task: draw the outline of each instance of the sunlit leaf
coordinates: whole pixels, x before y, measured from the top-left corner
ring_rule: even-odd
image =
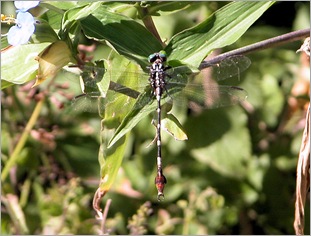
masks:
[[[180,140],[187,140],[188,138],[177,118],[174,115],[170,114],[166,114],[164,119],[161,120],[161,128],[175,138],[173,139]]]
[[[172,38],[165,49],[169,56],[169,60],[178,60],[197,68],[204,58],[215,49],[224,47],[233,43],[240,38],[251,25],[275,2],[263,2],[265,1],[257,2],[243,2],[239,1],[237,2],[233,2],[225,6],[217,11],[204,21],[196,26],[192,28],[183,31]]]
[[[74,9],[67,12],[64,18],[64,26],[65,26],[78,20],[86,36],[92,39],[100,41],[107,40],[117,52],[135,61],[144,68],[148,65],[147,60],[147,56],[162,49],[161,44],[157,40],[147,29],[137,22],[130,18],[123,15],[114,13],[108,8],[98,2],[90,4],[88,7]]]
[[[54,43],[53,43],[47,47],[44,51],[37,56],[36,59],[39,63],[38,73],[36,77],[36,82],[33,86],[33,87],[38,85],[40,84],[47,79],[51,79],[55,77],[60,69],[69,63],[69,62],[74,61],[70,50],[67,45],[64,41],[58,41]]]
[[[116,142],[128,132],[132,130],[132,128],[136,126],[138,122],[152,112],[154,112],[157,106],[155,102],[150,103],[150,93],[142,93],[138,98],[134,106],[131,111],[127,114],[120,125],[117,129],[113,137],[110,141],[108,147],[109,147],[113,146],[115,142]]]
[[[2,89],[10,85],[15,84],[22,84],[31,80],[35,78],[36,74],[36,70],[38,69],[38,63],[35,59],[38,54],[51,43],[45,43],[41,44],[34,44],[22,45],[14,47],[10,47],[7,49],[1,52],[1,80],[8,81],[1,84]]]
[[[100,190],[104,192],[106,192],[110,190],[112,184],[113,184],[116,177],[124,156],[125,148],[126,148],[127,140],[126,136],[125,136],[117,141],[113,146],[107,148],[107,145],[105,140],[106,135],[107,134],[103,133],[108,131],[104,129],[102,130],[102,137],[103,137],[101,146],[99,154],[99,160],[100,166],[101,180],[99,186]]]

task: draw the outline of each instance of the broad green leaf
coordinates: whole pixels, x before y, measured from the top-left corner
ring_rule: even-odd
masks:
[[[5,88],[5,86],[11,85],[8,83],[15,84],[22,84],[31,80],[35,78],[36,74],[36,70],[38,69],[38,63],[35,59],[42,50],[47,47],[51,43],[44,43],[40,44],[32,44],[22,45],[14,47],[10,47],[1,53],[1,80],[7,81],[1,84],[1,89]]]
[[[140,96],[146,100],[138,98],[136,103],[137,109],[133,109],[130,115],[125,116],[133,107],[135,99],[120,93],[116,93],[115,91],[108,91],[104,103],[105,103],[104,118],[102,121],[104,128],[101,132],[102,141],[101,142],[101,146],[99,154],[99,158],[101,173],[101,182],[99,188],[102,192],[108,192],[115,180],[123,159],[128,138],[125,134],[133,128],[141,118],[139,117],[135,124],[135,119],[131,119],[134,115],[131,116],[132,113],[140,112],[142,108],[145,112],[144,115],[150,114],[145,111],[144,105],[148,103],[150,96]],[[126,75],[121,73],[116,77],[114,76],[110,77],[111,70],[108,65],[105,75],[110,82],[130,87],[138,86],[137,82],[142,82],[135,79],[129,79]],[[129,71],[134,72],[138,69],[138,67],[124,58],[117,55],[114,55],[109,64],[112,68],[115,65],[123,65],[125,69],[124,74]],[[112,144],[107,142],[109,139],[113,139],[119,131],[117,130],[121,130],[121,134],[115,139]],[[119,121],[123,119],[123,123],[127,124],[127,128],[120,125]],[[114,128],[118,126],[120,127],[115,131]],[[155,107],[151,109],[154,111]],[[110,133],[110,128],[112,129]]]
[[[101,134],[102,138],[101,145],[99,153],[99,159],[100,167],[101,179],[99,187],[102,192],[106,192],[110,189],[112,184],[113,184],[123,160],[124,155],[127,142],[127,136],[124,136],[116,142],[113,146],[106,148],[107,146],[106,142],[106,138],[108,131],[109,130],[103,129],[102,128]]]
[[[145,28],[140,24],[130,18],[110,11],[109,9],[102,5],[101,6],[91,7],[93,4],[87,9],[93,9],[89,13],[90,15],[80,20],[80,24],[83,31],[87,37],[100,41],[104,41],[107,40],[119,54],[126,56],[126,57],[135,61],[143,68],[144,68],[148,65],[147,56],[162,49],[160,42]],[[84,7],[81,11],[86,15]],[[78,11],[75,15],[79,15]]]
[[[240,38],[251,25],[275,2],[267,2],[263,1],[257,2],[251,2],[239,1],[228,4],[213,14],[207,19],[205,21],[194,27],[183,31],[172,38],[165,50],[169,56],[169,60],[178,60],[185,64],[186,64],[198,67],[202,60],[215,49],[224,47],[233,43]]]
[[[135,89],[144,88],[140,85],[145,81],[147,84],[148,75],[143,73],[137,65],[132,63],[124,57],[116,54],[114,54],[112,58],[107,63],[106,67],[107,69],[103,81],[110,82],[109,88],[111,89],[107,91],[104,103],[104,112],[100,115],[105,118],[105,124],[110,126],[115,124],[110,124],[110,122],[118,122],[117,127],[125,116],[131,109],[135,103],[135,99],[139,96],[140,91],[136,91]],[[123,68],[119,70],[115,70],[115,68]],[[135,72],[139,72],[138,74]]]

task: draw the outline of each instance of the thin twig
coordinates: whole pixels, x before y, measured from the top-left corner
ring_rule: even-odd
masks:
[[[158,40],[161,44],[164,49],[166,46],[166,45],[162,40],[156,28],[152,18],[149,14],[148,9],[147,7],[143,7],[139,5],[139,6],[136,7],[140,16],[141,17],[143,22],[145,26]]]
[[[243,55],[260,50],[277,46],[294,41],[296,41],[302,39],[310,35],[310,29],[303,29],[305,30],[300,30],[292,32],[272,38],[259,42],[250,45],[237,49],[224,53],[214,57],[213,58],[202,62],[199,68],[201,70],[210,66],[218,63],[227,58],[232,56]]]
[[[101,231],[102,235],[105,235],[106,233],[105,225],[108,213],[112,200],[110,199],[108,199],[105,206],[102,218],[101,225]]]

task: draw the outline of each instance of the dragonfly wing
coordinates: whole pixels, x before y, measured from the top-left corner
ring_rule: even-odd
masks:
[[[114,114],[118,113],[122,113],[123,110],[127,110],[128,106],[133,103],[130,101],[136,99],[148,84],[148,75],[142,71],[129,72],[125,71],[120,71],[106,70],[102,67],[84,66],[81,76],[82,85],[84,94],[78,96],[71,102],[74,107],[74,110],[90,112],[98,112],[98,108],[102,111],[109,106],[109,110],[114,110]],[[99,105],[95,98],[104,98],[100,105]]]
[[[83,112],[98,113],[100,109],[99,104],[99,100],[102,99],[100,96],[92,96],[88,94],[82,94],[72,99],[71,104],[70,110],[74,110],[73,111],[78,113]]]
[[[236,76],[238,76],[249,67],[251,63],[250,59],[244,56],[233,56],[235,57],[230,57],[222,61],[218,64],[214,66],[213,67],[216,73],[216,79],[218,80],[222,80]]]
[[[186,86],[176,82],[175,86],[172,84],[169,85],[176,88],[173,90],[168,90],[168,96],[173,98],[174,105],[180,105],[185,104],[185,102],[193,102],[199,106],[204,109],[211,109],[215,108],[228,106],[237,104],[243,101],[247,98],[247,92],[243,89],[239,87],[233,86],[228,86],[213,84],[187,84]],[[174,91],[174,94],[169,92]]]
[[[148,83],[148,74],[140,70],[134,70],[135,72],[106,70],[102,67],[88,67],[86,65],[82,74],[85,91],[84,89],[85,96],[78,96],[73,103],[80,110],[93,112],[99,109],[103,110],[106,106],[110,105],[116,114],[132,103],[131,100],[136,99],[147,87],[148,89],[143,99],[139,99],[135,104],[133,109],[139,109],[153,102],[154,97]],[[178,67],[170,68],[166,70],[166,85],[164,89],[163,102],[172,102],[173,99],[175,104],[183,103],[186,101],[193,101],[203,107],[208,108],[212,108],[232,105],[244,100],[247,96],[247,92],[239,87],[231,86],[221,86],[216,84],[194,84],[188,83],[189,79],[194,75],[193,70],[186,66],[180,66]],[[222,61],[219,65],[214,65],[216,73],[217,79],[220,80],[238,75],[250,65],[250,61],[247,57],[241,56],[235,56]],[[95,100],[99,97],[104,97],[105,101],[99,106]],[[104,82],[109,80],[109,90],[107,90],[107,83]],[[83,101],[76,101],[81,98]],[[101,87],[105,88],[104,92]]]

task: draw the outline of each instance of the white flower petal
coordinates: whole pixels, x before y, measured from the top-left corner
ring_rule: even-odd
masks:
[[[17,11],[21,12],[25,12],[31,8],[32,8],[36,7],[39,3],[41,1],[14,1],[14,4],[17,9],[18,9]]]
[[[11,27],[8,33],[8,43],[14,46],[27,43],[32,34],[34,33],[35,29],[34,21],[33,17],[30,13],[26,12],[19,12],[17,16],[17,24],[18,25]]]
[[[21,28],[17,26],[12,26],[14,27],[11,27],[8,33],[8,38],[7,36],[8,42],[9,44],[15,46],[27,43],[29,39],[29,36],[28,38],[23,35],[22,30]]]
[[[20,24],[34,24],[35,22],[34,18],[30,13],[26,12],[19,12],[16,17],[17,23]]]

